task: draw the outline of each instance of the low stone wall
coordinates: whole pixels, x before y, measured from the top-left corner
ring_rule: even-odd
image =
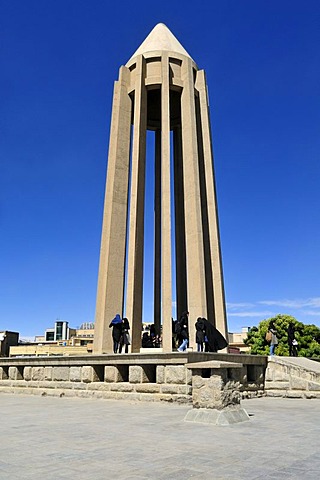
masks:
[[[217,354],[191,352],[184,354],[174,353],[114,355],[106,355],[98,356],[88,355],[81,357],[34,357],[6,358],[0,359],[0,392],[19,393],[26,393],[44,395],[91,397],[111,399],[122,399],[192,403],[193,379],[193,370],[188,367],[193,363],[224,360],[237,363],[237,373],[233,373],[234,386],[243,398],[263,395],[264,373],[266,366],[266,358],[243,355]],[[200,374],[205,376],[210,372],[210,368],[202,368]],[[231,369],[227,369],[225,374],[230,375]]]
[[[265,386],[265,395],[275,397],[300,398],[320,398],[320,364],[301,357],[296,358],[290,357],[269,357],[268,366],[266,371]]]
[[[183,365],[154,365],[135,365],[105,366],[102,373],[101,368],[85,365],[83,366],[49,366],[45,367],[33,366],[18,367],[13,365],[7,368],[0,367],[0,392],[13,393],[26,393],[42,395],[91,397],[110,399],[122,399],[192,403],[191,388],[191,372]]]

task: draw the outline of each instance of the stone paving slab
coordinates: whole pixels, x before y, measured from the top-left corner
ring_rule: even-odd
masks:
[[[190,407],[157,403],[71,398],[65,398],[2,394],[0,398],[1,418],[0,480],[62,480],[66,479],[87,480],[187,480],[220,480],[237,479],[255,480],[292,479],[315,480],[319,478],[320,462],[320,400],[262,398],[242,401],[242,405],[250,416],[250,421],[227,426],[202,425],[182,421]]]

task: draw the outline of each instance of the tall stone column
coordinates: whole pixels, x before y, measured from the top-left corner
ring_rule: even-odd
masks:
[[[161,130],[157,129],[155,133],[155,193],[154,216],[154,321],[156,333],[160,335],[161,317]]]
[[[186,258],[185,226],[184,203],[183,172],[182,143],[182,137],[181,126],[174,128],[173,136],[174,142],[174,187],[175,221],[175,237],[176,269],[176,304],[177,318],[180,318],[182,312],[186,310],[188,305],[187,294]]]
[[[211,294],[214,300],[214,319],[216,328],[227,338],[228,333],[227,326],[224,288],[221,255],[220,238],[218,220],[218,214],[216,193],[213,164],[213,155],[212,148],[208,97],[204,70],[199,70],[197,74],[196,86],[199,92],[199,99],[201,119],[203,147],[204,168],[206,196],[206,202],[208,225],[208,232],[210,251],[211,256],[210,260],[211,264],[210,266],[213,273],[213,290]]]
[[[194,325],[197,317],[207,317],[205,274],[203,243],[199,177],[198,152],[195,106],[195,99],[194,76],[191,60],[186,58],[182,65],[182,71],[183,89],[181,99],[182,148],[183,152],[183,172],[184,194],[185,233],[186,247],[187,288],[189,319],[189,343],[194,349],[195,345],[195,329]]]
[[[122,314],[124,290],[126,245],[126,232],[130,150],[130,136],[132,103],[128,93],[128,87],[130,80],[130,73],[128,68],[120,67],[119,81],[115,82],[114,90],[108,160],[108,173],[106,186],[101,243],[99,271],[97,293],[95,330],[93,352],[98,353],[112,352],[112,340],[109,327],[109,323],[117,313]]]
[[[136,66],[134,96],[133,142],[132,147],[131,174],[130,211],[129,236],[128,262],[127,283],[126,312],[126,316],[131,323],[132,339],[132,352],[139,352],[141,345],[142,313],[143,289],[143,264],[144,242],[144,210],[145,176],[146,138],[147,102],[147,94],[145,84],[146,66],[144,56],[138,56]]]
[[[161,61],[162,75],[161,98],[161,129],[162,133],[161,140],[162,161],[161,176],[161,228],[162,232],[161,239],[161,256],[162,302],[162,317],[163,331],[162,340],[163,350],[168,353],[172,348],[171,322],[172,312],[172,277],[171,254],[171,195],[170,152],[170,112],[169,79],[169,57],[167,52],[163,52]]]

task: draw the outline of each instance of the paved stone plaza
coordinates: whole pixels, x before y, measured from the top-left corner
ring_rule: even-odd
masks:
[[[0,480],[32,480],[71,479],[101,480],[188,479],[200,480],[245,479],[300,479],[307,480],[319,478],[320,462],[320,400],[262,398],[243,401],[242,405],[250,415],[250,421],[232,426],[221,427],[183,422],[183,418],[190,407],[172,404],[69,398],[48,397],[2,394],[0,398],[2,433],[0,455]]]

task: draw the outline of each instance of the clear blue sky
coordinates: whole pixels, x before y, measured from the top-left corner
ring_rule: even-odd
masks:
[[[229,330],[235,331],[278,313],[287,313],[306,323],[320,324],[320,192],[320,1],[271,0],[182,2],[174,0],[158,2],[134,1],[110,2],[95,0],[0,0],[0,329],[19,331],[22,336],[40,334],[58,318],[68,321],[73,327],[94,319],[96,290],[113,84],[118,77],[118,68],[127,61],[157,23],[164,22],[202,69],[206,69],[210,98],[213,141]]]

